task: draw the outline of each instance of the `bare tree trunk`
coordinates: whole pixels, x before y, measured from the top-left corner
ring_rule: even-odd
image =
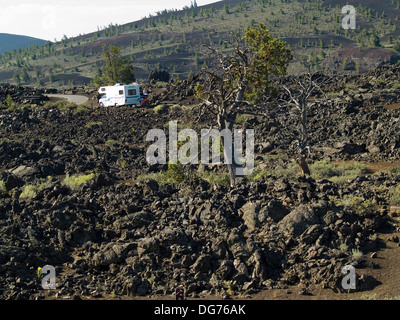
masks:
[[[231,111],[228,115],[224,107],[224,115],[219,115],[219,122],[221,130],[228,129],[232,135],[233,130],[233,126],[236,119],[237,113],[235,109],[238,101],[242,101],[247,85],[247,81],[244,81],[241,85],[236,97],[236,100],[232,106]],[[230,183],[233,188],[236,184],[236,169],[238,165],[235,161],[236,157],[235,158],[236,153],[235,144],[232,139],[232,145],[227,147],[224,140],[223,144],[224,154],[225,159],[231,159],[231,163],[228,163],[228,171],[230,178]],[[228,154],[229,151],[232,154]]]
[[[230,183],[231,187],[234,187],[236,184],[236,170],[235,165],[232,161],[232,163],[228,164],[228,174],[229,172]],[[226,152],[225,148],[224,150],[224,154]]]
[[[301,135],[299,143],[300,151],[302,154],[307,146],[308,140],[307,119],[307,101],[302,100],[300,104],[301,118]]]
[[[224,159],[226,160],[231,159],[230,163],[227,163],[227,164],[231,187],[234,187],[236,184],[236,172],[235,155],[234,143],[230,144],[232,145],[227,145],[227,140],[226,142],[223,138],[222,143],[223,147]],[[221,119],[220,124],[220,130],[229,129],[231,133],[232,131],[234,121],[229,121],[225,119]]]
[[[308,141],[307,118],[307,101],[304,99],[300,99],[299,110],[300,108],[301,116],[300,118],[301,122],[301,135],[299,141],[299,155],[297,159],[297,163],[298,163],[300,167],[300,171],[303,176],[311,174],[310,170],[307,164],[306,160],[308,156],[309,149],[308,145]]]

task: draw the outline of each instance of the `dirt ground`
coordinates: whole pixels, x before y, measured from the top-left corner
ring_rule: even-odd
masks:
[[[368,256],[368,260],[372,260],[380,265],[380,269],[368,269],[356,270],[357,275],[365,274],[373,277],[382,283],[370,291],[342,293],[334,292],[330,289],[310,288],[311,295],[303,295],[299,293],[299,289],[295,287],[290,289],[284,289],[264,291],[258,293],[252,296],[251,299],[264,300],[371,300],[383,300],[400,299],[400,273],[398,267],[400,263],[400,249],[399,244],[388,240],[384,241],[386,246],[378,251],[377,257],[373,258]],[[395,234],[379,234],[379,238],[384,240]],[[400,235],[397,231],[396,236]]]

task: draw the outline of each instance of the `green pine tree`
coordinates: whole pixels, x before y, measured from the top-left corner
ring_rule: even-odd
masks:
[[[121,50],[118,46],[111,45],[107,48],[105,48],[102,54],[105,62],[105,68],[103,74],[102,81],[107,84],[124,83],[130,83],[135,81],[134,71],[129,58],[123,58],[121,55]]]

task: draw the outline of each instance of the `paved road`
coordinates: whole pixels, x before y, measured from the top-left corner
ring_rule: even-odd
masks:
[[[82,104],[88,101],[88,97],[81,95],[74,95],[56,94],[48,94],[46,95],[50,98],[55,97],[53,98],[58,98],[65,99],[78,105]]]

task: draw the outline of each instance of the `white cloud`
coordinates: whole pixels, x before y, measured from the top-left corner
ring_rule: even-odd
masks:
[[[154,0],[148,2],[144,2],[121,0],[100,0],[94,1],[66,0],[55,1],[39,0],[34,3],[26,1],[14,0],[12,4],[4,6],[0,11],[0,31],[6,33],[23,34],[48,40],[61,39],[64,34],[70,37],[80,34],[88,33],[96,31],[98,26],[107,26],[111,23],[116,23],[121,24],[139,20],[150,13],[153,14],[164,9],[180,9],[186,5],[190,6],[191,0],[176,0],[172,1]],[[216,0],[197,0],[197,4],[200,5],[216,2]]]

